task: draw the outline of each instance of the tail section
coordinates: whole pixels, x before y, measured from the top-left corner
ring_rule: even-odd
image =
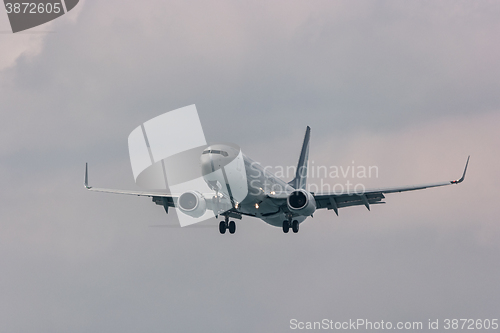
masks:
[[[296,172],[295,178],[291,181],[288,184],[296,189],[305,189],[306,185],[307,177],[307,169],[309,149],[310,129],[309,125],[307,127],[300,155],[297,167]]]

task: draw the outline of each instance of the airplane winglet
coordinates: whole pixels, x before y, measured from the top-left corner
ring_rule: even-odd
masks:
[[[85,172],[84,185],[86,189],[90,189],[91,188],[88,184],[88,163],[86,163]]]
[[[466,164],[462,177],[458,180],[451,181],[452,184],[458,184],[462,182],[465,178],[466,173],[470,157],[470,156],[469,154]]]

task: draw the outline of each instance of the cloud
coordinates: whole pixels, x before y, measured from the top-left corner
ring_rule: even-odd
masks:
[[[296,1],[238,3],[230,2],[132,2],[87,2],[79,4],[77,19],[53,21],[55,33],[44,35],[34,57],[1,51],[8,64],[0,73],[2,119],[0,123],[1,199],[0,260],[3,272],[0,320],[6,331],[68,332],[197,331],[287,332],[290,318],[305,320],[365,318],[376,320],[423,320],[430,318],[495,317],[499,306],[498,236],[495,177],[498,166],[498,120],[498,4],[442,1],[433,3]],[[340,165],[363,164],[379,166],[380,176],[366,184],[375,187],[458,179],[468,154],[471,159],[466,181],[461,185],[409,193],[387,195],[387,205],[374,207],[370,213],[362,207],[342,209],[339,217],[325,210],[317,213],[302,226],[299,235],[286,235],[260,221],[243,218],[235,235],[219,236],[217,228],[184,229],[147,227],[151,225],[175,223],[175,218],[145,198],[88,193],[82,188],[84,162],[90,162],[90,184],[106,187],[133,188],[134,183],[128,157],[127,137],[135,127],[161,113],[195,103],[208,141],[238,142],[244,153],[266,165],[295,165],[306,124],[312,127],[310,158],[317,163]]]

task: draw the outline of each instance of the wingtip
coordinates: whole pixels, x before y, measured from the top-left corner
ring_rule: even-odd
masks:
[[[451,181],[452,184],[458,184],[464,181],[468,165],[470,157],[470,154],[467,159],[467,160],[462,177],[461,178],[457,180]]]
[[[91,188],[88,184],[88,163],[86,163],[85,170],[84,186],[86,189],[90,189]]]

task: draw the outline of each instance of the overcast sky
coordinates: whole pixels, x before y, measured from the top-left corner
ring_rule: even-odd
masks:
[[[138,1],[86,1],[61,18],[23,33],[11,34],[6,12],[0,9],[0,170],[1,178],[0,243],[0,332],[288,332],[290,318],[302,321],[365,319],[376,321],[423,321],[451,318],[500,319],[500,238],[498,181],[500,134],[500,3],[496,1]],[[287,234],[256,219],[243,218],[235,235],[220,235],[214,219],[204,228],[174,228],[177,218],[145,198],[86,192],[82,185],[85,161],[90,163],[90,185],[135,190],[126,141],[130,132],[142,123],[165,112],[191,104],[197,105],[207,142],[236,142],[246,154],[265,165],[296,165],[306,125],[312,126],[310,160],[326,166],[375,165],[380,170],[377,178],[363,180],[367,186],[382,187],[459,179],[468,155],[472,157],[464,184],[387,196],[385,206],[342,208],[338,217],[331,211],[320,211],[302,225],[299,234]]]

